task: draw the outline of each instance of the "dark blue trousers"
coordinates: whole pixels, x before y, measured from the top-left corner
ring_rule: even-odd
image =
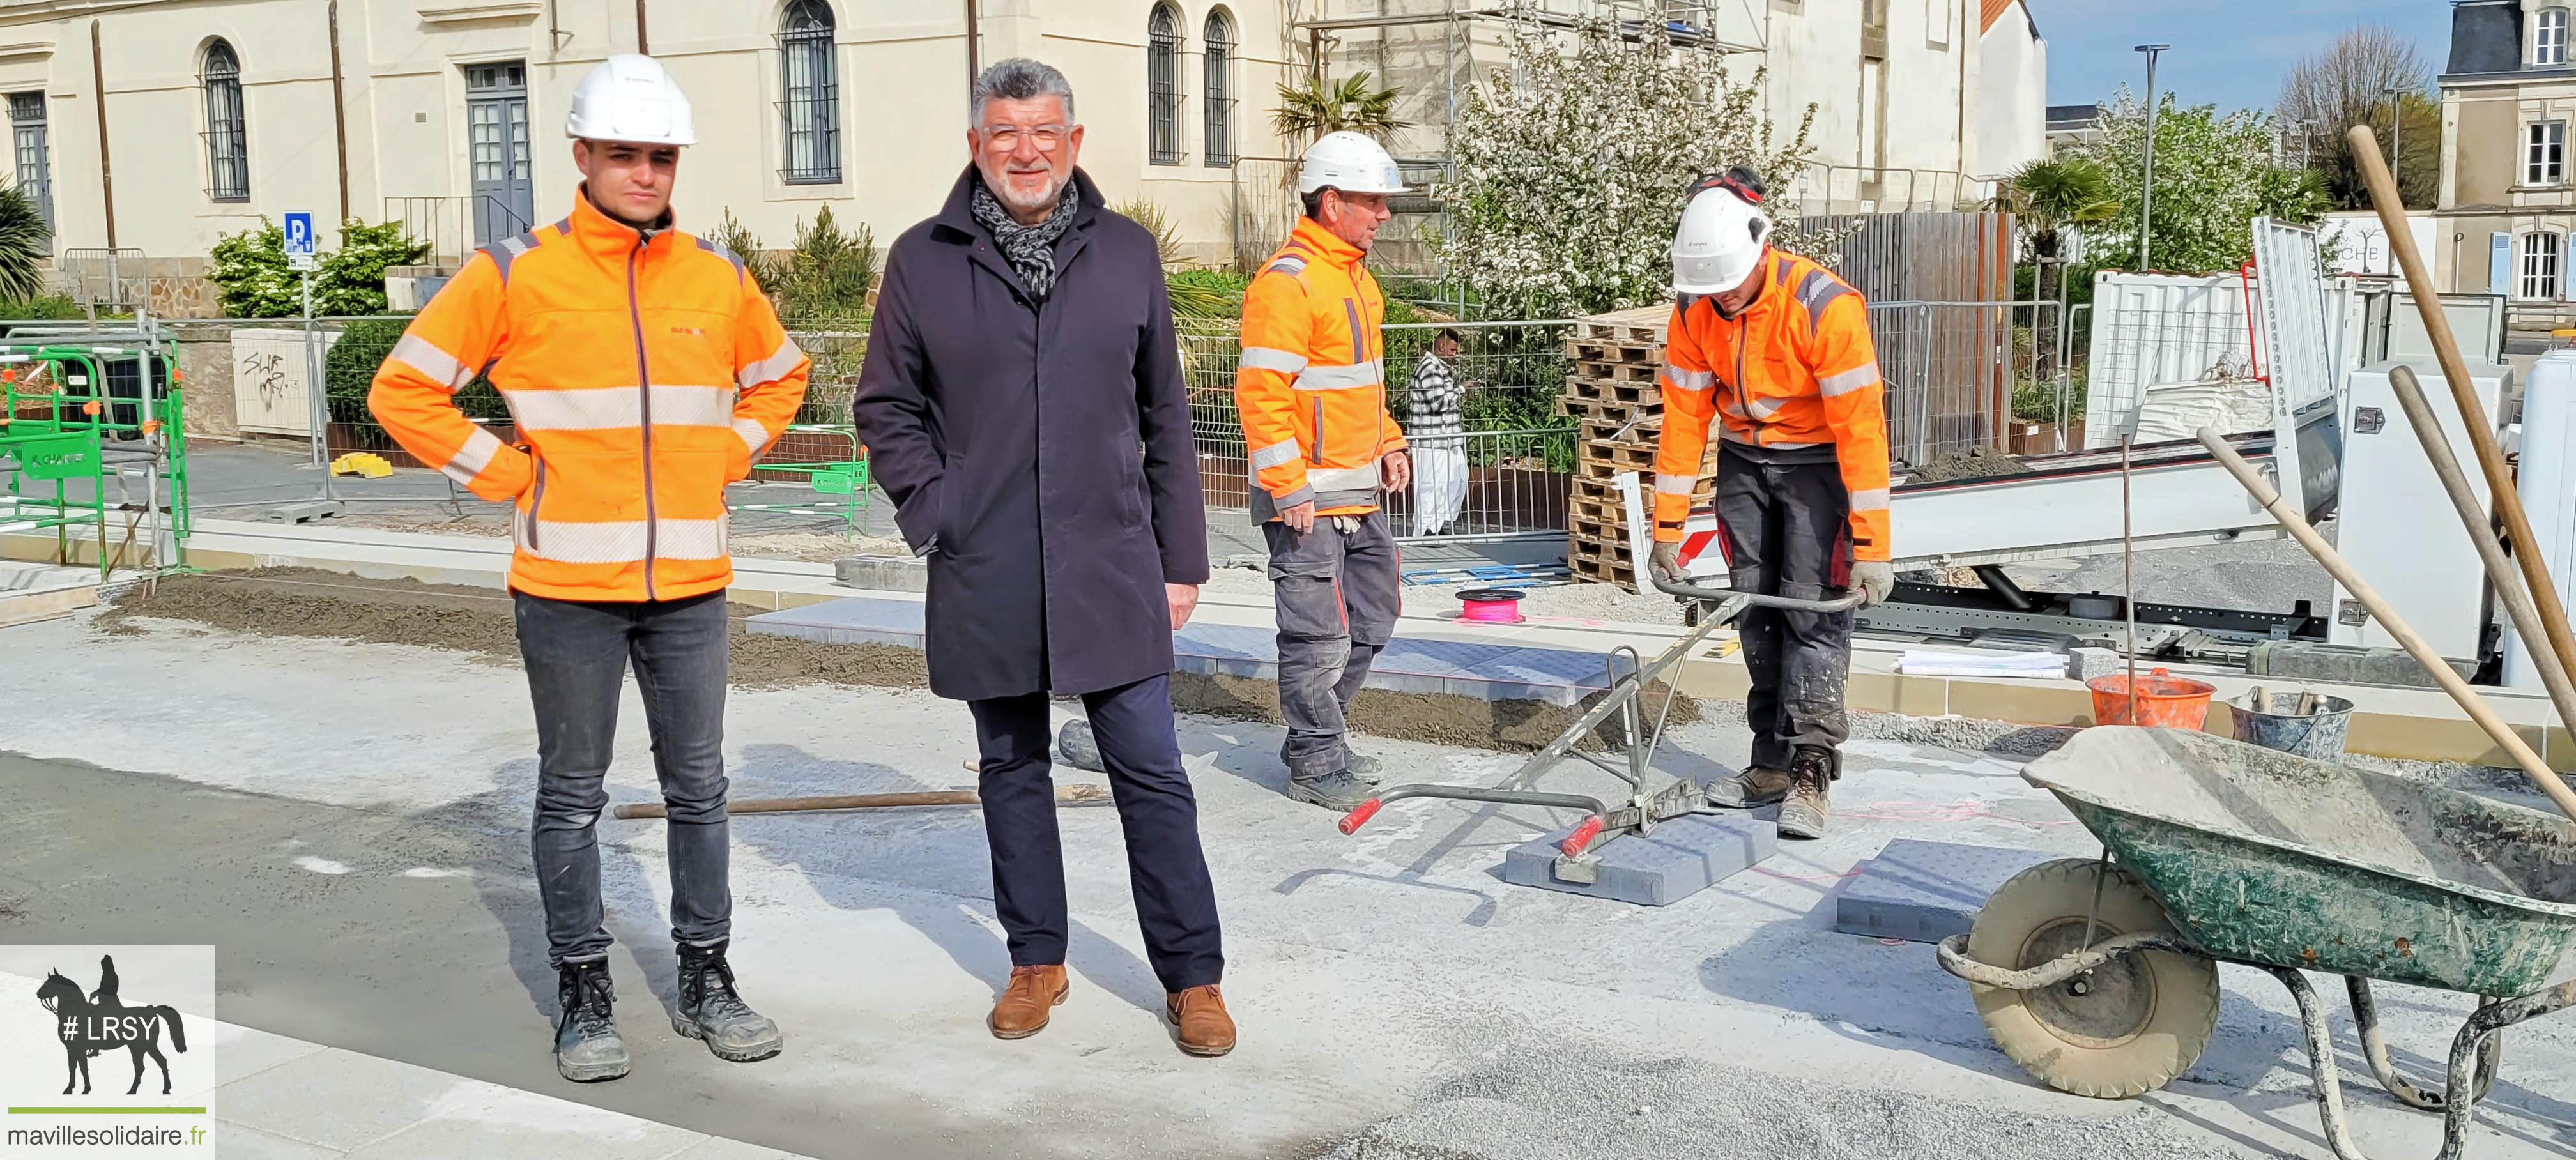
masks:
[[[1220,981],[1223,965],[1218,913],[1196,822],[1195,798],[1180,761],[1167,675],[1081,695],[1106,768],[1124,834],[1133,895],[1150,964],[1168,993]],[[980,793],[988,837],[997,910],[1014,966],[1065,963],[1069,915],[1050,759],[1049,697],[1042,693],[969,701],[980,749]]]

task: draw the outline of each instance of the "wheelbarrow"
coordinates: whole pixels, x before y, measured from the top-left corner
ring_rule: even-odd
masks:
[[[1814,601],[1704,587],[1650,577],[1656,589],[1686,599],[1687,632],[1648,663],[1632,645],[1619,645],[1606,657],[1607,690],[1592,707],[1502,781],[1489,786],[1413,783],[1387,787],[1347,813],[1339,824],[1342,834],[1353,834],[1388,804],[1419,797],[1584,810],[1585,816],[1561,843],[1552,870],[1558,881],[1589,884],[1598,880],[1600,848],[1623,836],[1648,834],[1660,822],[1705,809],[1703,788],[1689,777],[1659,778],[1651,767],[1668,721],[1673,695],[1669,690],[1648,725],[1643,693],[1677,668],[1715,630],[1755,607],[1829,613],[1856,608],[1863,595],[1857,591],[1832,600]],[[1627,793],[1619,799],[1533,789],[1537,780],[1570,758],[1585,762],[1626,783]],[[1621,719],[1618,763],[1576,747],[1615,716]]]
[[[1969,983],[1981,1018],[2003,1051],[2042,1082],[2074,1094],[2121,1099],[2159,1088],[2198,1059],[2212,1032],[2219,1004],[2218,962],[2257,966],[2284,982],[2299,1007],[2326,1142],[2340,1160],[2363,1160],[2346,1120],[2326,1014],[2304,971],[2343,975],[2367,1066],[2400,1104],[2446,1116],[2440,1160],[2461,1156],[2475,1101],[2486,1093],[2500,1063],[2502,1029],[2576,1004],[2576,982],[2546,983],[2576,936],[2576,824],[2561,816],[2182,729],[2093,727],[2026,768],[2025,779],[2053,793],[2105,846],[2102,858],[2045,862],[2010,879],[1988,900],[1969,932],[1938,945],[1939,965]],[[2391,1064],[2370,988],[2374,979],[2476,994],[2481,1001],[2452,1041],[2439,1091],[2400,1077]]]

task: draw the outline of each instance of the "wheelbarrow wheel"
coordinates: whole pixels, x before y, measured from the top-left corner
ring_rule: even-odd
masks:
[[[1971,984],[1979,1014],[1999,1048],[2037,1079],[2065,1092],[2103,1099],[2130,1098],[2159,1088],[2197,1061],[2212,1033],[2221,996],[2215,963],[2209,959],[2163,951],[2139,951],[2053,986],[2024,991]],[[1966,946],[1969,959],[2017,971],[2035,967],[2085,948],[2088,912],[2093,915],[2092,943],[2123,933],[2176,933],[2162,907],[2127,870],[2088,859],[2064,859],[2039,864],[2015,876],[1996,891],[1976,918]]]

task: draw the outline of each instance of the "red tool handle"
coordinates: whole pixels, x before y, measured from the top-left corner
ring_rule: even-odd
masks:
[[[1353,834],[1379,811],[1383,804],[1380,799],[1371,798],[1351,810],[1339,823],[1340,832],[1346,835]]]
[[[1580,857],[1592,841],[1597,837],[1604,827],[1604,819],[1597,815],[1585,819],[1560,845],[1560,849],[1566,857]]]

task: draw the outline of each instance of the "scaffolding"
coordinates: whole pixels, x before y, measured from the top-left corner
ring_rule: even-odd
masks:
[[[1283,58],[1308,82],[1327,82],[1367,70],[1374,86],[1398,92],[1394,115],[1409,125],[1388,140],[1409,185],[1424,190],[1454,173],[1448,138],[1464,95],[1480,70],[1507,63],[1512,34],[1534,30],[1564,32],[1606,24],[1631,41],[1658,37],[1678,47],[1729,56],[1752,55],[1773,72],[1762,93],[1763,116],[1778,117],[1772,95],[1791,81],[1773,52],[1772,0],[1282,0]],[[1786,181],[1811,214],[1948,211],[1976,204],[1991,190],[1991,181],[1950,170],[1846,163],[1819,159]],[[1257,264],[1292,226],[1298,211],[1290,185],[1294,157],[1239,157],[1233,162],[1234,257],[1246,269]],[[1447,281],[1432,242],[1449,228],[1441,205],[1426,192],[1394,199],[1395,218],[1382,233],[1371,264],[1385,273]]]
[[[1609,24],[1631,40],[1659,37],[1681,47],[1724,53],[1764,51],[1762,45],[1720,33],[1721,15],[1732,10],[1760,29],[1767,0],[1514,0],[1480,3],[1469,0],[1374,0],[1375,13],[1345,14],[1354,0],[1284,0],[1282,57],[1310,82],[1325,83],[1366,70],[1374,86],[1396,90],[1395,117],[1409,124],[1387,141],[1408,184],[1418,191],[1390,202],[1395,218],[1381,234],[1371,263],[1384,274],[1447,281],[1431,241],[1447,230],[1446,214],[1428,189],[1453,175],[1448,133],[1477,66],[1503,63],[1514,32],[1537,30],[1570,32],[1592,24]],[[1234,248],[1238,265],[1255,266],[1294,224],[1298,210],[1291,183],[1295,157],[1239,157],[1233,162]]]

